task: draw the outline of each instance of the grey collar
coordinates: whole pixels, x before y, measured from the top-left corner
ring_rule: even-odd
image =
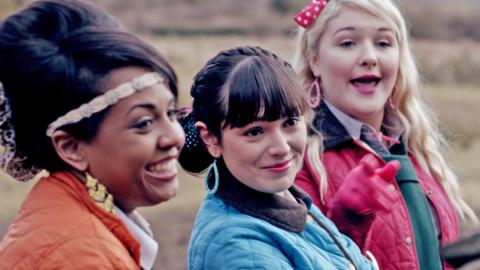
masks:
[[[215,195],[224,201],[225,203],[234,207],[242,213],[264,220],[271,224],[283,229],[294,232],[301,232],[305,229],[308,211],[312,202],[310,198],[300,189],[295,186],[293,186],[288,189],[295,201],[290,200],[275,194],[265,193],[257,191],[245,185],[235,178],[226,167],[222,158],[217,160],[220,182],[219,187]],[[213,174],[212,174],[208,181],[210,185],[213,185]]]

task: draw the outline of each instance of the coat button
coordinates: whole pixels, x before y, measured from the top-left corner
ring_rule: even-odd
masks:
[[[307,215],[306,219],[306,223],[311,223],[313,220],[313,218],[309,215]]]
[[[428,196],[432,196],[433,195],[433,191],[430,189],[426,191],[426,195]]]
[[[408,235],[405,239],[405,242],[407,246],[410,246],[412,243],[412,238],[409,236]]]
[[[395,190],[395,186],[392,184],[390,184],[388,185],[386,191],[387,189],[387,192],[393,193]]]

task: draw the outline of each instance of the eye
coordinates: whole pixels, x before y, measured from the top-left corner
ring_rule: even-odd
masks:
[[[294,126],[299,122],[299,118],[297,117],[290,117],[288,118],[287,118],[283,124],[284,127],[289,127]]]
[[[133,126],[133,128],[137,129],[141,131],[146,131],[152,126],[154,121],[152,117],[148,116],[147,116],[140,118]]]
[[[176,108],[172,108],[168,110],[167,113],[168,118],[173,121],[178,120],[178,119],[183,113],[182,111]]]
[[[382,40],[377,42],[377,46],[381,47],[382,48],[386,48],[391,47],[391,43],[385,40]]]
[[[341,42],[340,42],[339,46],[343,48],[348,48],[354,46],[355,44],[353,40],[345,40]]]
[[[255,128],[251,128],[244,132],[244,135],[250,137],[256,137],[264,133],[264,130],[260,127],[253,127]]]

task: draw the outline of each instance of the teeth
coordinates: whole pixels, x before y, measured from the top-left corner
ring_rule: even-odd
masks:
[[[171,171],[176,169],[176,167],[177,163],[175,159],[170,159],[170,160],[150,166],[147,169],[152,172],[157,173],[161,173]]]

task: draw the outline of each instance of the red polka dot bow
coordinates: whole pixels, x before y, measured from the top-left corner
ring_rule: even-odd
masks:
[[[328,2],[328,0],[313,0],[311,3],[298,14],[294,17],[295,22],[304,28],[307,28],[314,23],[315,20],[324,8]]]

